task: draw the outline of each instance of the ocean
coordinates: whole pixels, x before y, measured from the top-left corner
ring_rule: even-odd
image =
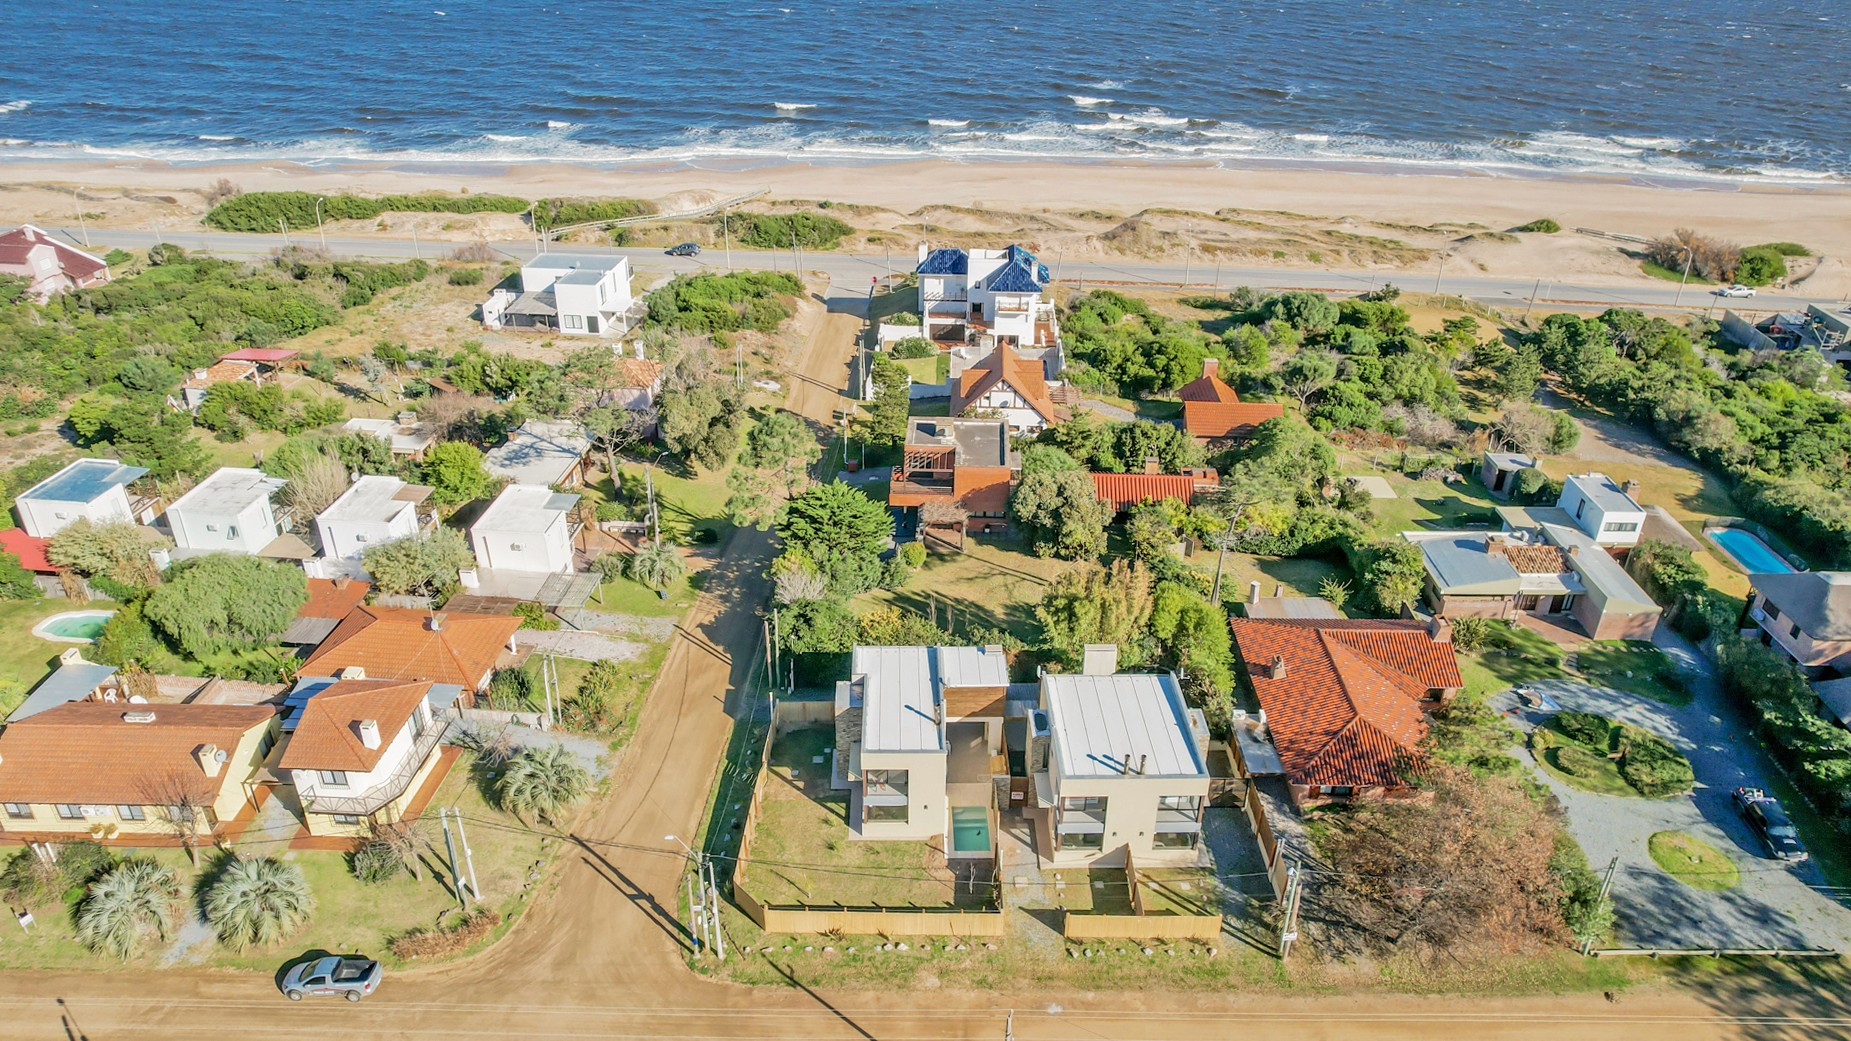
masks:
[[[1748,4],[1733,0],[1274,0],[1264,3],[1183,0],[1020,2],[989,0],[736,0],[554,0],[531,6],[491,0],[213,0],[90,3],[8,0],[0,19],[14,45],[0,50],[0,158],[144,158],[175,162],[241,160],[746,165],[800,159],[853,162],[925,158],[1186,161],[1248,166],[1293,162],[1670,178],[1851,182],[1851,9],[1841,0]]]

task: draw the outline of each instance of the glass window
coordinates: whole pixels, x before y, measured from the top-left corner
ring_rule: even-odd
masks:
[[[1328,796],[1340,798],[1347,798],[1352,796],[1354,791],[1353,786],[1324,786],[1323,793]]]
[[[1196,847],[1199,832],[1189,831],[1187,832],[1159,832],[1152,836],[1152,847],[1159,849],[1187,849]]]
[[[32,819],[34,815],[33,809],[29,804],[15,803],[4,803],[4,810],[8,817],[14,819]]]
[[[1789,629],[1789,636],[1796,639],[1800,637],[1801,633],[1801,628],[1798,623],[1793,623]]]
[[[868,787],[889,787],[903,790],[907,785],[909,774],[907,770],[880,769],[864,771],[864,776]]]
[[[411,723],[414,739],[422,737],[427,727],[427,723],[423,708],[421,707],[411,714]]]
[[[83,819],[82,807],[74,804],[56,804],[57,815],[62,819],[70,820]]]
[[[863,817],[866,822],[893,822],[904,823],[909,820],[909,808],[906,804],[894,805],[877,805],[863,804]]]
[[[347,825],[356,825],[360,822],[360,818],[355,815],[339,814],[334,814],[333,819],[336,824]]]
[[[1764,599],[1762,602],[1762,607],[1765,614],[1770,620],[1780,617],[1780,610],[1769,600]]]
[[[1064,850],[1099,850],[1103,848],[1103,833],[1062,833],[1059,837],[1059,849]]]
[[[1106,798],[1099,796],[1086,796],[1082,797],[1065,797],[1062,801],[1062,807],[1063,811],[1084,812],[1104,812],[1106,805]]]
[[[1607,532],[1634,532],[1639,529],[1639,525],[1635,522],[1614,522],[1603,525],[1603,530]]]
[[[330,787],[346,787],[348,782],[346,771],[318,771],[318,778],[321,784]]]
[[[117,805],[116,811],[119,818],[126,821],[142,821],[146,819],[145,808],[138,805]]]
[[[1185,810],[1192,811],[1198,808],[1199,802],[1199,797],[1192,795],[1188,796],[1161,796],[1158,801],[1160,809],[1175,810]]]
[[[563,326],[565,329],[578,330],[583,328],[583,317],[576,315],[565,315],[563,318]]]

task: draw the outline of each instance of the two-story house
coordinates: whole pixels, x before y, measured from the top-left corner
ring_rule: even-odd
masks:
[[[946,248],[932,249],[921,243],[916,268],[924,336],[941,343],[1008,344],[1019,347],[1052,347],[1058,345],[1058,325],[1053,302],[1046,292],[1050,279],[1048,270],[1032,253],[1015,244],[999,250]]]
[[[284,532],[271,499],[288,481],[274,477],[254,468],[220,468],[169,506],[163,517],[177,548],[176,557],[220,552],[258,555]]]
[[[1046,426],[1069,419],[1069,411],[1054,402],[1041,362],[1025,359],[1011,347],[1001,343],[987,355],[963,371],[953,383],[949,412],[954,416],[994,414],[1006,422],[1011,434],[1035,434]]]
[[[309,675],[337,675],[344,669],[358,669],[375,680],[428,681],[462,688],[464,705],[473,703],[473,694],[485,690],[502,651],[515,651],[515,634],[523,620],[513,615],[492,615],[458,611],[433,611],[362,604],[354,608],[305,659],[299,672]]]
[[[251,807],[251,782],[278,738],[278,713],[269,705],[145,704],[83,700],[66,702],[9,723],[0,735],[0,831],[21,841],[66,841],[97,837],[113,844],[143,845],[187,831],[206,841]]]
[[[1008,500],[1012,484],[1020,468],[1020,456],[1011,446],[1008,424],[1000,419],[973,419],[910,417],[901,463],[893,469],[887,503],[898,510],[922,510],[919,528],[923,536],[960,548],[967,531],[984,532],[1006,528]],[[957,507],[950,514],[961,518],[955,522],[931,518],[931,504],[943,504]]]
[[[64,241],[33,225],[27,224],[0,235],[0,273],[25,278],[28,294],[43,302],[56,293],[104,284],[111,280],[110,268],[105,260]]]
[[[1638,482],[1630,480],[1621,485],[1603,473],[1592,472],[1566,477],[1557,506],[1568,514],[1573,523],[1603,549],[1623,558],[1627,550],[1638,544],[1645,521],[1645,511],[1633,497],[1639,489]]]
[[[1826,571],[1756,574],[1750,576],[1751,589],[1746,607],[1744,631],[1782,653],[1810,677],[1820,678],[1831,672],[1851,672],[1851,572]]]
[[[345,669],[339,677],[303,679],[289,698],[283,728],[287,738],[277,768],[287,772],[295,789],[310,835],[367,837],[376,825],[393,823],[411,815],[414,798],[442,762],[441,743],[450,719],[448,710],[432,707],[433,682],[367,679],[361,669]]]
[[[626,332],[641,318],[642,308],[631,292],[629,263],[626,257],[601,254],[541,253],[521,266],[519,294],[498,287],[482,305],[482,323],[488,329],[514,328],[554,331],[568,335],[613,336]]]
[[[331,579],[341,575],[367,579],[362,559],[367,548],[417,534],[423,524],[417,509],[431,495],[431,487],[410,484],[394,476],[364,475],[316,517],[315,525],[323,557],[308,564],[312,576]]]
[[[1235,390],[1218,377],[1219,359],[1208,357],[1203,360],[1202,375],[1179,389],[1177,394],[1183,405],[1183,426],[1198,441],[1204,443],[1245,440],[1259,424],[1283,416],[1283,405],[1276,402],[1243,402]]]
[[[15,498],[15,509],[21,526],[30,537],[48,539],[78,520],[89,520],[93,525],[138,520],[126,488],[149,472],[146,468],[126,466],[115,460],[86,458],[75,461],[21,493]]]

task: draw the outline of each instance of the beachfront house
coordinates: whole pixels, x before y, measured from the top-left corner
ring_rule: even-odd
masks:
[[[1183,406],[1183,425],[1195,439],[1202,443],[1238,441],[1248,438],[1259,424],[1283,415],[1283,405],[1276,402],[1242,402],[1236,391],[1218,377],[1219,358],[1203,358],[1203,375],[1179,388],[1178,394]]]
[[[253,779],[277,740],[278,714],[270,705],[144,704],[82,700],[63,703],[9,723],[0,736],[0,831],[14,841],[66,842],[84,838],[122,845],[175,844],[177,828],[208,840],[253,809]]]
[[[1751,588],[1744,617],[1743,632],[1790,659],[1811,678],[1820,678],[1851,671],[1851,571],[1758,573],[1750,576]]]
[[[358,479],[316,518],[315,525],[323,556],[304,565],[312,577],[332,579],[342,575],[367,579],[362,560],[366,548],[414,535],[429,522],[418,515],[418,507],[427,500],[433,490],[427,486],[411,485],[396,477],[366,474]]]
[[[1567,513],[1559,508],[1503,507],[1505,531],[1408,531],[1401,536],[1419,549],[1426,574],[1423,599],[1436,616],[1443,618],[1496,618],[1514,622],[1531,617],[1602,640],[1651,638],[1663,611],[1608,552],[1577,527]]]
[[[943,344],[975,343],[985,346],[1007,344],[1017,347],[1055,347],[1059,343],[1057,315],[1047,288],[1050,281],[1048,269],[1031,253],[1016,244],[1000,249],[930,248],[921,242],[916,269],[924,337]]]
[[[1623,558],[1625,551],[1639,542],[1645,521],[1645,511],[1634,498],[1640,487],[1638,482],[1630,480],[1621,485],[1603,473],[1591,472],[1567,477],[1556,506],[1568,514],[1572,522],[1602,548]]]
[[[215,471],[168,507],[162,518],[176,546],[176,558],[212,553],[261,554],[284,533],[271,499],[288,481],[272,477],[257,469],[224,467]]]
[[[75,461],[21,493],[15,498],[15,510],[21,527],[33,538],[47,539],[79,520],[87,520],[94,524],[137,521],[136,511],[126,488],[147,474],[147,468],[125,466],[116,460],[87,458]]]
[[[341,675],[343,669],[356,669],[374,679],[425,681],[460,688],[464,705],[473,704],[473,694],[484,691],[503,651],[515,651],[515,634],[523,620],[517,616],[362,605],[355,607],[307,657],[299,671],[305,675]]]
[[[1410,768],[1421,760],[1419,746],[1427,731],[1426,714],[1447,705],[1464,685],[1446,621],[1301,618],[1235,619],[1230,622],[1239,656],[1261,711],[1265,733],[1294,803],[1302,807],[1407,792]],[[1273,755],[1245,755],[1245,762],[1274,761]]]
[[[277,767],[291,779],[310,835],[366,839],[379,826],[418,815],[420,794],[426,802],[446,763],[441,743],[451,718],[458,689],[426,682],[367,678],[362,669],[348,668],[335,677],[305,677],[286,698],[282,727],[286,740]]]
[[[631,295],[629,258],[604,254],[573,254],[545,252],[524,263],[519,274],[519,292],[498,286],[481,307],[482,325],[488,329],[538,330],[585,336],[615,336],[628,332],[642,317],[644,306]]]
[[[954,382],[949,411],[952,416],[993,415],[1004,419],[1012,435],[1033,435],[1048,425],[1069,419],[1069,411],[1055,403],[1041,362],[1028,359],[1006,344],[998,344],[989,354],[961,372]]]
[[[504,489],[470,527],[469,534],[479,570],[569,574],[575,570],[574,563],[572,513],[581,497],[575,494],[556,493],[544,486],[513,484]]]
[[[0,274],[25,279],[27,293],[42,302],[61,292],[104,284],[112,279],[109,266],[103,259],[58,238],[36,226],[27,224],[0,235]]]

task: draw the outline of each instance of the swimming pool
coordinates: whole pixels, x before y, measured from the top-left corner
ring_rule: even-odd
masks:
[[[115,612],[98,610],[66,612],[51,616],[37,624],[32,630],[33,634],[47,640],[75,643],[92,643]]]
[[[952,825],[951,852],[967,854],[989,853],[991,849],[990,832],[987,808],[982,806],[959,806],[950,809]]]
[[[1793,573],[1796,569],[1759,538],[1750,532],[1733,528],[1720,528],[1707,532],[1708,537],[1750,574]]]

